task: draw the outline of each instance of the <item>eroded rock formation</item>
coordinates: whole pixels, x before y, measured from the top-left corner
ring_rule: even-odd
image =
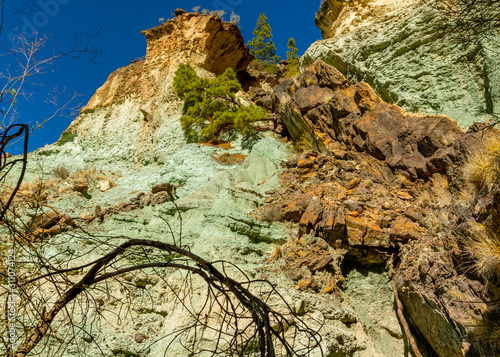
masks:
[[[455,238],[468,220],[494,227],[500,222],[498,184],[471,201],[460,194],[465,181],[460,168],[469,154],[481,146],[481,132],[465,131],[445,115],[411,115],[384,100],[403,87],[391,87],[383,74],[366,80],[371,83],[347,81],[355,76],[347,71],[346,76],[328,64],[333,56],[311,64],[297,77],[281,81],[271,92],[270,86],[277,78],[258,78],[245,96],[280,118],[281,132],[292,138],[302,153],[292,155],[280,136],[261,132],[251,145],[243,141],[187,144],[178,123],[182,105],[172,91],[173,74],[179,63],[191,63],[201,75],[212,76],[229,67],[242,70],[250,59],[237,28],[215,17],[176,10],[176,18],[144,32],[148,43],[146,59],[113,72],[57,143],[30,154],[30,172],[36,172],[37,159],[50,179],[45,181],[44,200],[62,214],[46,213],[31,222],[38,230],[41,240],[50,240],[50,254],[62,261],[72,259],[75,251],[91,260],[96,241],[75,238],[74,225],[85,225],[85,231],[104,237],[109,245],[124,236],[170,242],[182,232],[182,243],[208,260],[226,259],[236,264],[253,279],[269,279],[290,304],[294,313],[319,331],[324,356],[397,357],[408,354],[406,323],[424,355],[453,356],[497,355],[499,349],[495,342],[480,340],[476,327],[495,315],[490,302],[498,300],[495,282],[487,282],[462,267],[470,260]],[[176,330],[182,330],[193,324],[193,317],[179,306],[174,288],[184,284],[177,274],[156,275],[147,272],[125,274],[127,289],[113,282],[106,293],[96,292],[95,300],[107,310],[97,339],[82,339],[89,354],[163,356],[170,341],[170,355],[184,355],[183,342],[168,340]],[[351,4],[326,0],[317,18],[325,34],[338,34],[338,42],[360,26],[369,17],[349,20],[353,28],[339,26],[338,18],[348,19],[352,5],[364,12],[379,6],[379,16],[397,16],[401,10],[400,3]],[[191,306],[203,306],[206,290],[195,280],[188,300]],[[72,174],[65,178],[53,176],[52,167],[65,164]],[[132,301],[126,318],[120,320],[120,301]],[[403,318],[396,313],[395,295],[403,305]],[[213,348],[214,340],[204,338],[202,348]],[[319,53],[312,47],[305,58],[305,63]],[[186,340],[198,344],[196,333],[187,333]],[[395,51],[396,42],[390,42],[380,50]],[[424,89],[421,97],[433,103]],[[218,310],[208,320],[216,323]],[[379,52],[375,46],[366,58]],[[88,318],[98,311],[85,311]],[[426,42],[413,49],[424,50]],[[420,98],[411,105],[425,104]],[[309,355],[320,356],[319,348]]]
[[[309,131],[320,133],[331,142],[346,144],[385,162],[392,168],[405,171],[410,178],[425,177],[437,172],[442,172],[451,161],[449,160],[450,148],[462,133],[456,122],[445,116],[418,116],[405,114],[400,108],[382,101],[368,84],[362,82],[348,86],[344,75],[320,60],[305,69],[303,73],[296,78],[283,81],[276,89],[283,120],[296,140],[299,139],[292,126],[304,120]],[[294,113],[298,118],[292,117],[289,113]]]
[[[492,356],[500,353],[497,341],[482,338],[482,334],[491,324],[498,289],[496,283],[470,273],[464,266],[472,264],[463,247],[462,238],[470,221],[493,227],[498,227],[498,185],[491,184],[473,200],[464,198],[468,189],[461,170],[468,156],[481,151],[483,135],[499,136],[498,131],[483,132],[474,130],[462,131],[454,121],[444,116],[417,116],[405,114],[399,107],[383,102],[365,82],[349,85],[340,73],[320,60],[306,68],[300,76],[282,82],[276,89],[280,113],[292,136],[298,139],[304,134],[317,137],[308,144],[317,151],[308,151],[284,164],[287,169],[281,177],[281,189],[272,191],[264,206],[255,214],[262,219],[295,222],[299,225],[296,240],[289,242],[283,250],[285,263],[283,268],[289,278],[297,282],[297,289],[339,294],[345,281],[343,274],[354,266],[367,265],[383,267],[387,264],[408,323],[416,336],[417,344],[424,353],[435,353],[439,356]],[[300,123],[307,129],[298,131],[296,123]],[[322,152],[318,151],[317,141],[323,142]],[[331,249],[321,248],[326,243]]]
[[[407,0],[403,1],[384,1],[380,0],[347,2],[342,1],[324,0],[316,17],[316,24],[322,31],[325,40],[314,42],[301,59],[304,67],[317,60],[322,60],[338,69],[352,82],[364,81],[371,85],[375,91],[383,100],[397,105],[410,113],[443,114],[450,116],[462,125],[468,125],[490,113],[497,112],[500,104],[500,70],[497,65],[499,58],[494,45],[485,41],[479,41],[468,44],[462,44],[443,33],[442,26],[448,21],[443,12],[437,10],[436,6],[424,1]]]
[[[82,109],[79,117],[74,120],[58,142],[69,155],[73,152],[75,165],[83,166],[89,162],[112,162],[119,158],[132,158],[127,165],[131,166],[156,162],[163,162],[172,152],[171,140],[178,146],[182,144],[178,119],[182,107],[173,90],[173,79],[175,71],[181,63],[189,63],[205,76],[211,76],[222,73],[228,66],[237,71],[243,70],[252,58],[236,25],[224,22],[215,15],[205,15],[197,13],[183,13],[156,27],[142,32],[148,42],[145,60],[136,61],[115,71]],[[73,144],[64,146],[65,142]]]

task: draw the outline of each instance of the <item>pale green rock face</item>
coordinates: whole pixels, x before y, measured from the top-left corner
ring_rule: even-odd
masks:
[[[76,232],[69,232],[54,236],[40,251],[56,265],[79,255],[78,263],[87,263],[98,258],[111,247],[123,242],[124,237],[150,239],[169,243],[178,242],[182,231],[182,244],[188,246],[192,252],[210,261],[225,260],[235,264],[253,279],[257,270],[264,264],[273,245],[285,242],[294,228],[279,222],[262,222],[248,216],[253,210],[263,204],[267,191],[280,186],[281,163],[290,157],[289,149],[271,135],[265,135],[251,147],[244,146],[240,141],[232,141],[233,149],[223,149],[195,144],[184,144],[170,150],[174,152],[163,159],[164,163],[148,165],[133,169],[123,162],[116,162],[120,175],[110,189],[104,192],[94,187],[89,188],[90,199],[75,193],[52,204],[59,210],[79,219],[84,214],[91,214],[98,203],[103,209],[126,202],[140,192],[149,192],[154,185],[165,182],[185,185],[178,188],[176,202],[179,212],[171,202],[120,213],[107,217],[101,225],[97,222],[84,226],[95,238]],[[100,328],[91,336],[81,336],[62,353],[56,352],[60,344],[53,339],[41,352],[41,356],[80,356],[84,347],[86,355],[159,357],[165,355],[165,347],[172,339],[172,332],[186,327],[193,323],[193,317],[177,303],[175,289],[183,284],[184,273],[168,270],[160,276],[148,269],[123,276],[120,283],[110,282],[108,293],[93,291],[93,297],[98,303],[84,313],[88,321],[99,318]],[[362,307],[368,303],[369,295],[382,289],[387,290],[387,280],[383,273],[371,273],[372,280],[368,281],[362,276],[353,275],[350,284],[361,287],[365,292],[353,293],[342,303],[333,295],[298,291],[293,281],[278,273],[269,273],[268,279],[273,282],[290,306],[299,306],[304,312],[303,318],[310,328],[321,328],[323,352],[333,356],[353,355],[358,357],[389,356],[397,357],[403,354],[404,344],[396,325],[391,292],[387,291],[368,313]],[[32,179],[45,162],[51,162],[50,166],[68,162],[73,154],[74,141],[44,148],[45,156],[33,152],[30,165]],[[194,276],[188,305],[194,309],[203,307],[206,292],[205,282]],[[213,157],[224,153],[249,155],[241,165],[221,166]],[[179,342],[174,341],[166,355],[184,356],[187,352]],[[115,168],[104,159],[95,161],[94,168],[104,172]],[[283,303],[275,297],[267,302],[279,311],[284,308]],[[205,348],[212,346],[216,338],[208,333],[202,343]],[[140,344],[134,341],[135,333],[142,333],[150,337]],[[130,262],[136,264],[148,263],[144,258],[131,256]],[[49,169],[43,168],[45,178],[54,178]],[[83,318],[82,312],[74,312],[75,321]],[[395,332],[392,336],[386,332],[388,323]],[[193,332],[186,336],[187,342],[195,338]],[[318,348],[310,356],[322,356]],[[127,315],[120,314],[124,306],[128,311]],[[120,301],[128,301],[128,305],[121,305]],[[234,276],[241,274],[233,269]],[[66,331],[63,325],[59,333]]]
[[[305,67],[316,60],[322,60],[340,70],[346,77],[350,83],[364,81],[371,85],[383,100],[398,105],[409,113],[446,114],[463,126],[468,126],[490,114],[500,111],[500,52],[495,50],[498,44],[485,42],[461,46],[449,37],[442,37],[440,27],[444,22],[441,13],[422,2],[405,1],[397,3],[374,1],[362,5],[350,5],[346,3],[327,1],[327,8],[340,13],[334,20],[330,31],[326,33],[330,38],[313,43],[301,59],[301,66]]]

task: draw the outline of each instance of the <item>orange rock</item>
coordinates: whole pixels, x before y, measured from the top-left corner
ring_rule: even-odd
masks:
[[[300,245],[304,246],[307,245],[307,243],[305,239],[303,238],[299,238],[301,239],[298,239],[296,243],[299,245]]]
[[[27,224],[26,226],[31,230],[36,230],[34,229],[40,228],[44,229],[49,227],[55,224],[59,221],[61,216],[56,212],[54,211],[49,211],[49,212],[33,217]]]
[[[317,257],[315,260],[311,261],[308,265],[311,271],[314,272],[322,269],[332,262],[334,260],[333,259],[327,250],[326,253],[321,256]]]
[[[412,220],[406,217],[402,216],[398,216],[391,224],[390,229],[390,237],[396,239],[405,240],[418,238],[418,231],[415,225]]]
[[[305,194],[303,195],[298,195],[293,198],[292,202],[288,204],[283,213],[286,220],[291,220],[297,222],[299,222],[304,212],[312,200],[312,196]]]
[[[315,162],[313,159],[313,157],[310,157],[306,158],[299,159],[299,160],[296,167],[304,169],[305,168],[310,168],[314,167]]]
[[[329,294],[333,293],[335,288],[335,279],[331,279],[328,285],[324,290],[323,292]]]
[[[366,226],[362,219],[357,217],[348,216],[346,219],[346,226],[348,241],[350,245],[363,245],[363,238],[366,232]]]
[[[303,291],[309,288],[313,288],[314,286],[315,281],[313,277],[306,277],[302,279],[301,279],[296,287],[296,289]]]
[[[388,237],[384,236],[382,228],[377,225],[374,221],[373,224],[371,222],[366,225],[366,233],[364,237],[364,245],[374,247],[384,247],[388,248],[390,245]]]
[[[321,216],[323,211],[323,207],[320,199],[316,199],[311,202],[308,206],[301,218],[300,223],[304,230],[304,234],[309,232],[308,228],[314,227],[319,220]]]
[[[363,180],[360,178],[355,178],[345,185],[345,188],[348,190],[350,190],[357,186]]]
[[[396,193],[397,197],[403,200],[410,200],[414,198],[409,194],[405,192],[401,191]]]

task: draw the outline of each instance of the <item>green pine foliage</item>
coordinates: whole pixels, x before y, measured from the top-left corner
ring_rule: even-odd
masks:
[[[288,47],[287,56],[288,68],[285,76],[289,78],[294,76],[300,74],[299,65],[299,61],[298,50],[296,46],[295,40],[291,37],[288,42],[287,47]]]
[[[219,138],[220,134],[238,131],[246,136],[256,131],[252,124],[258,121],[266,120],[267,116],[265,110],[252,105],[243,107],[236,99],[235,94],[242,88],[232,68],[227,68],[223,74],[214,79],[200,78],[190,65],[182,64],[176,72],[174,80],[174,88],[178,96],[185,101],[184,104],[183,115],[180,119],[181,125],[189,140],[198,141],[205,141]]]
[[[265,15],[261,13],[258,19],[255,29],[253,33],[254,37],[248,44],[251,53],[255,58],[255,60],[259,66],[265,70],[275,73],[278,71],[277,63],[280,61],[280,57],[276,55],[276,48],[272,40],[272,34],[270,26]]]

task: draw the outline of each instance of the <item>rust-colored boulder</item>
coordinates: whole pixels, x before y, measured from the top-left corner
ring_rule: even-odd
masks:
[[[306,68],[304,72],[298,77],[298,81],[302,84],[310,85],[311,84],[317,84],[321,87],[327,87],[333,90],[342,89],[347,85],[347,81],[345,77],[335,68],[327,64],[323,61],[320,60],[315,62]],[[307,77],[312,78],[310,77],[316,78],[309,81],[306,80]]]
[[[351,246],[362,246],[364,242],[364,238],[366,231],[366,224],[365,220],[361,217],[357,217],[348,215],[346,219],[346,229],[347,233],[348,241]]]
[[[420,222],[423,220],[424,216],[424,214],[422,210],[416,207],[409,207],[405,212],[405,216],[410,219],[414,222]]]
[[[323,210],[323,206],[320,199],[315,199],[317,200],[312,200],[303,214],[300,220],[300,229],[299,227],[301,233],[309,233],[315,227],[317,223],[321,218]]]
[[[313,199],[311,195],[305,194],[303,195],[299,195],[294,197],[290,203],[285,207],[284,212],[284,219],[299,222],[303,214]]]
[[[307,87],[303,87],[296,91],[292,97],[295,102],[302,113],[304,113],[317,106],[326,102],[329,102],[332,97],[333,97],[334,93],[331,89],[327,88],[322,88],[315,85]]]
[[[486,331],[494,331],[489,309],[495,306],[490,299],[488,289],[477,280],[472,280],[469,274],[460,274],[460,267],[454,266],[453,257],[443,239],[421,240],[405,253],[401,255],[401,263],[397,269],[393,279],[398,291],[399,297],[412,321],[437,355],[441,357],[454,356],[498,356],[500,352],[500,346],[493,340],[484,337]]]
[[[401,240],[418,239],[419,233],[415,225],[412,220],[404,216],[399,216],[391,223],[390,230],[390,235],[392,239]]]
[[[51,211],[46,213],[39,215],[31,219],[26,226],[28,230],[34,241],[47,236],[51,237],[55,235],[59,234],[68,230],[72,227],[76,227],[75,222],[67,215],[61,215],[55,211]]]
[[[314,278],[312,277],[306,277],[299,281],[299,282],[296,287],[296,289],[301,290],[301,291],[309,289],[314,288],[315,282]]]
[[[275,97],[274,92],[269,92],[259,87],[251,86],[248,91],[249,99],[256,105],[270,110],[274,107]]]
[[[59,221],[60,217],[60,216],[57,212],[53,211],[49,211],[49,212],[38,215],[32,218],[27,224],[28,229],[33,230],[40,228],[44,229],[49,227],[55,224]]]

